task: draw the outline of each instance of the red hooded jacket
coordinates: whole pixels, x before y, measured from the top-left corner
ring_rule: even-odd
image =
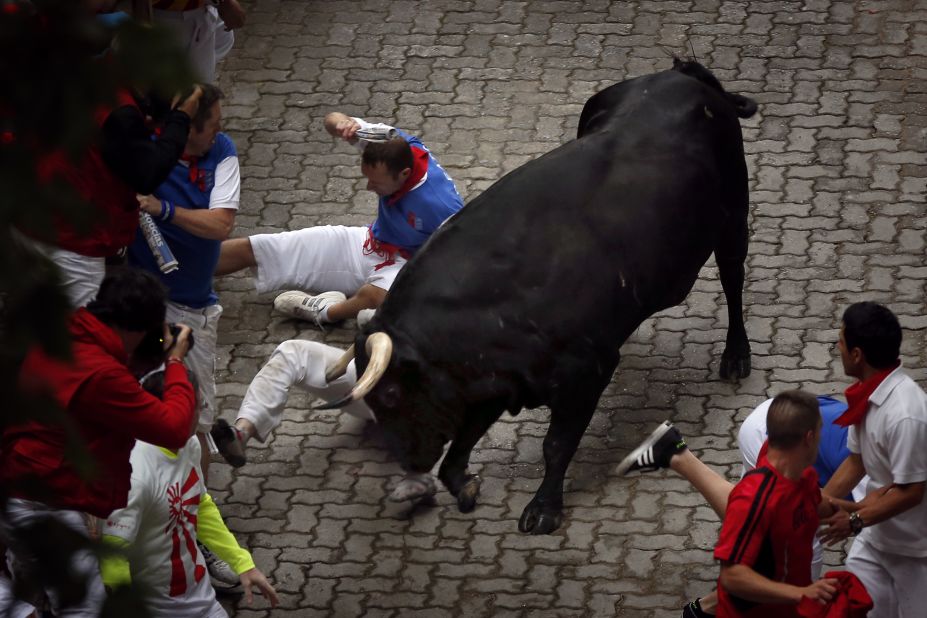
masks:
[[[181,363],[169,363],[166,369],[163,401],[145,392],[126,366],[127,356],[120,336],[85,309],[79,309],[72,316],[70,326],[73,361],[65,362],[50,357],[37,347],[27,355],[20,373],[20,383],[27,392],[45,391],[53,395],[82,438],[93,459],[94,469],[90,478],[81,478],[66,452],[67,438],[63,426],[32,421],[5,428],[0,443],[0,479],[10,496],[40,501],[54,507],[82,511],[105,519],[114,509],[126,506],[131,472],[129,457],[136,439],[172,449],[180,449],[190,436],[195,408],[195,394]]]

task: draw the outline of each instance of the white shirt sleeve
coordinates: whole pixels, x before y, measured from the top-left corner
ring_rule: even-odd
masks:
[[[766,419],[773,399],[768,399],[751,412],[741,425],[737,439],[742,458],[742,476],[755,468],[759,453],[767,437]]]
[[[847,447],[850,452],[854,454],[860,454],[860,447],[858,437],[858,425],[853,424],[848,428],[847,441]]]
[[[908,418],[894,424],[889,430],[886,442],[890,445],[889,455],[892,480],[896,484],[918,483],[927,480],[927,453],[923,447],[927,442],[927,423],[914,419]]]
[[[230,156],[220,162],[215,170],[215,181],[213,189],[210,194],[210,200],[209,209],[219,208],[238,209],[240,200],[240,172],[238,158],[234,156]]]

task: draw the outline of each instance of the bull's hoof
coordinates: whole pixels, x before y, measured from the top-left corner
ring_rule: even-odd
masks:
[[[525,509],[519,521],[519,530],[524,533],[528,533],[537,535],[544,534],[548,534],[559,528],[562,522],[562,512],[560,509],[546,508],[537,504],[536,500],[532,500]]]
[[[745,356],[733,355],[729,356],[723,355],[721,361],[719,373],[722,380],[736,381],[748,377],[751,372],[751,360],[749,355]]]
[[[409,501],[425,503],[433,503],[437,488],[433,477],[428,473],[418,474],[412,473],[405,476],[396,486],[390,494],[388,499],[394,502]]]
[[[474,510],[480,492],[481,482],[481,478],[477,475],[473,475],[468,477],[467,481],[460,490],[457,495],[457,499],[459,511],[463,513],[468,513]]]

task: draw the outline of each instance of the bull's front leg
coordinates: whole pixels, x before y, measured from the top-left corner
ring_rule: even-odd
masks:
[[[594,412],[599,390],[591,403],[577,407],[575,403],[569,408],[552,406],[551,422],[543,444],[543,452],[545,460],[545,476],[535,496],[525,508],[519,522],[519,531],[534,534],[547,534],[559,528],[562,522],[563,500],[563,484],[566,471]]]
[[[469,460],[473,447],[501,415],[502,411],[501,407],[493,407],[468,410],[465,422],[453,440],[439,470],[439,478],[451,494],[457,498],[459,510],[464,513],[472,511],[475,507],[481,484],[480,476],[467,473]]]

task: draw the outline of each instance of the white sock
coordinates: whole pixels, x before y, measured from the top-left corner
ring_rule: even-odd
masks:
[[[324,307],[319,313],[318,316],[319,321],[328,323],[331,322],[328,315],[328,312],[331,305]]]

